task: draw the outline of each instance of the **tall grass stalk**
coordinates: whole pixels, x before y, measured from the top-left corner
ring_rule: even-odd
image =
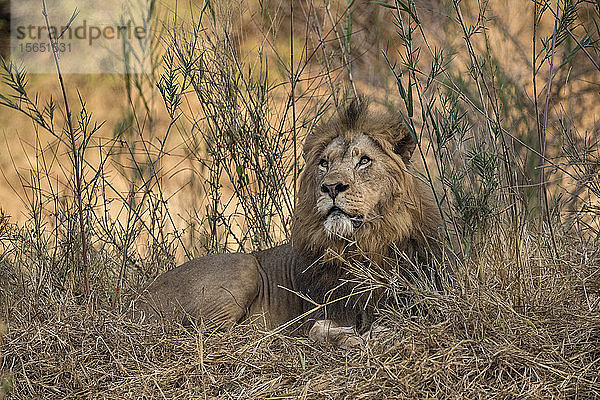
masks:
[[[88,261],[88,254],[86,230],[82,199],[82,172],[81,159],[86,155],[78,149],[76,141],[71,112],[58,57],[58,39],[55,32],[50,28],[45,0],[42,0],[43,8],[42,13],[44,17],[52,49],[53,55],[64,103],[69,138],[71,147],[71,154],[73,165],[75,185],[74,197],[77,204],[79,219],[79,228],[81,244],[81,263],[84,276],[85,294],[89,301],[91,294],[89,278]],[[68,29],[69,23],[65,29]],[[74,17],[70,20],[73,21]]]

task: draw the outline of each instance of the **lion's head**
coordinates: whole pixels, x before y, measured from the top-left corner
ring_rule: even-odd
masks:
[[[399,118],[371,113],[365,101],[355,99],[345,111],[340,112],[329,121],[320,125],[307,137],[304,148],[305,167],[299,183],[299,190],[292,239],[294,246],[317,255],[328,249],[340,253],[353,245],[375,257],[388,254],[391,244],[395,245],[402,250],[433,234],[439,225],[439,214],[429,194],[428,188],[423,187],[412,168],[411,158],[415,148],[414,140]]]

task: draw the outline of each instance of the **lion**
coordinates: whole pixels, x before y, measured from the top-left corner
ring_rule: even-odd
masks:
[[[158,277],[148,288],[145,294],[147,309],[164,316],[183,315],[195,320],[200,319],[225,327],[248,320],[258,321],[269,330],[300,320],[313,323],[308,336],[319,340],[349,340],[357,344],[356,336],[366,332],[373,321],[374,311],[384,296],[381,290],[357,290],[357,278],[346,265],[390,267],[392,258],[397,264],[399,251],[413,258],[428,260],[439,255],[439,240],[440,214],[428,188],[417,178],[411,159],[416,146],[412,136],[398,117],[370,112],[367,101],[359,97],[329,120],[318,125],[306,139],[303,149],[305,167],[300,177],[290,242],[273,248],[248,254],[242,253],[210,255],[189,261]]]

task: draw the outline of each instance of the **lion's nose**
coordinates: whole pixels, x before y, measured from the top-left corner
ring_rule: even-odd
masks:
[[[336,182],[338,183],[330,184],[324,184],[321,186],[321,190],[323,193],[327,193],[333,200],[340,193],[346,191],[349,187],[350,186],[341,182]]]

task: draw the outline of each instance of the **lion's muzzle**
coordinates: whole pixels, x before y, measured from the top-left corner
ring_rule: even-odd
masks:
[[[347,238],[357,229],[363,224],[363,217],[350,215],[340,208],[334,205],[328,212],[325,218],[324,225],[326,231],[331,235],[339,236]]]

